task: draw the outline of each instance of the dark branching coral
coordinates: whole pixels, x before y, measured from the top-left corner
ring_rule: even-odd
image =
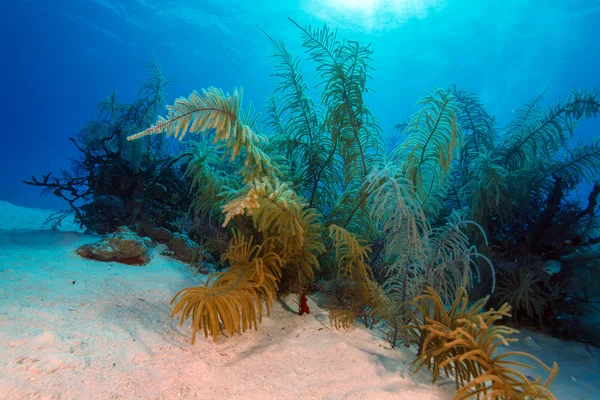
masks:
[[[132,143],[126,141],[127,136],[147,127],[153,122],[164,105],[164,88],[169,82],[162,74],[158,65],[152,62],[148,64],[150,75],[146,82],[139,88],[137,97],[132,104],[120,103],[114,92],[98,105],[95,115],[80,132],[77,138],[70,139],[80,153],[73,161],[71,169],[62,171],[60,176],[44,175],[42,179],[33,178],[25,184],[43,187],[44,193],[51,193],[69,203],[69,209],[58,213],[49,220],[56,228],[68,215],[74,215],[75,221],[90,231],[102,234],[113,232],[118,226],[134,224],[139,221],[151,221],[157,225],[171,228],[177,217],[185,212],[189,201],[183,178],[176,167],[182,156],[173,156],[168,152],[165,141],[160,138]]]

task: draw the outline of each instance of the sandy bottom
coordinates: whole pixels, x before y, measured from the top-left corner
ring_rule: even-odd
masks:
[[[377,332],[357,326],[347,331],[337,331],[330,327],[326,311],[318,303],[318,297],[309,298],[310,315],[298,316],[292,298],[276,302],[271,313],[255,331],[233,337],[221,336],[217,342],[199,337],[195,345],[191,345],[189,323],[178,327],[178,320],[169,318],[171,297],[181,288],[201,283],[201,278],[185,265],[155,253],[148,265],[140,267],[83,260],[74,254],[75,248],[98,238],[75,232],[52,232],[39,228],[47,212],[19,208],[0,202],[0,399],[276,399],[452,399],[454,390],[452,381],[442,379],[432,386],[428,370],[412,375],[410,365],[416,351],[410,348],[390,349]],[[520,336],[530,338],[510,349],[530,351],[546,362],[557,361],[562,369],[552,388],[558,399],[600,399],[600,351],[577,343],[563,342],[537,333],[525,332]]]

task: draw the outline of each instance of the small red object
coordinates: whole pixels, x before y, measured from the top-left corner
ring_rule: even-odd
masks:
[[[309,314],[310,314],[310,310],[308,305],[307,302],[307,298],[304,292],[301,295],[300,304],[299,315],[303,315],[304,313]]]

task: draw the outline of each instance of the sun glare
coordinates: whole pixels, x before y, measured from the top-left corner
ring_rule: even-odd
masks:
[[[394,28],[411,18],[423,18],[430,9],[440,6],[445,0],[307,0],[308,11],[313,15],[329,23],[342,23],[348,26],[359,27],[366,30],[384,30]]]
[[[372,11],[375,5],[381,2],[378,0],[329,0],[330,6],[337,9],[343,9],[357,11],[361,12],[364,11]]]

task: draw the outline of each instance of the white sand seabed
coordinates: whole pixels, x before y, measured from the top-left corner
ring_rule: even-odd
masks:
[[[186,265],[155,253],[147,266],[134,266],[85,260],[73,253],[79,245],[96,241],[98,237],[83,234],[70,224],[57,233],[41,225],[49,211],[20,208],[0,201],[0,399],[379,399],[451,399],[454,392],[453,382],[444,378],[432,385],[429,370],[413,374],[410,365],[415,353],[415,348],[390,349],[377,332],[358,326],[346,331],[337,331],[329,325],[327,313],[318,297],[309,297],[310,315],[298,316],[292,297],[275,303],[270,317],[265,317],[257,330],[233,337],[222,336],[214,343],[200,335],[195,345],[191,345],[189,321],[180,327],[176,318],[170,318],[170,300],[181,288],[200,283],[202,278]],[[555,359],[562,370],[551,388],[558,399],[600,399],[600,351],[574,342],[564,342],[538,333],[524,332],[520,336],[533,338],[510,348],[531,352],[549,364]]]

